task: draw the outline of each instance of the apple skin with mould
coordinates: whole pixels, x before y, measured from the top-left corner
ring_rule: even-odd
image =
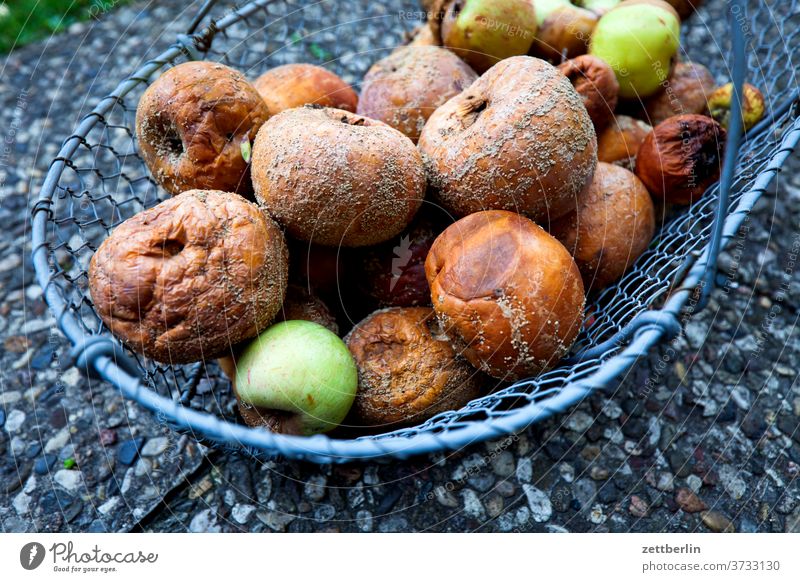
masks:
[[[627,0],[602,16],[595,29],[588,52],[607,62],[615,71],[620,87],[620,97],[630,99],[647,97],[656,93],[669,76],[672,64],[680,45],[680,19],[672,7],[661,0]]]
[[[351,408],[357,390],[358,376],[355,361],[343,341],[325,327],[309,321],[294,320],[275,324],[262,333],[247,346],[238,360],[235,386],[242,416],[250,424],[256,424],[252,418],[260,419],[259,425],[284,434],[309,435],[331,431],[342,422]]]
[[[527,54],[534,40],[537,29],[537,24],[533,0],[440,0],[436,5],[430,22],[434,36],[441,40],[441,45],[452,50],[477,72],[482,73],[501,60],[509,57]]]

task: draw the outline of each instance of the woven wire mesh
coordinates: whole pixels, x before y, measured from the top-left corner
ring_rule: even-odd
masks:
[[[48,288],[54,288],[86,335],[108,333],[94,311],[88,291],[87,268],[93,253],[115,225],[168,197],[155,183],[139,155],[134,129],[135,107],[147,84],[141,83],[121,99],[98,121],[65,163],[54,192],[46,233],[50,267]],[[216,32],[211,43],[194,56],[224,62],[253,78],[270,67],[293,62],[311,62],[330,68],[356,87],[369,65],[403,42],[404,34],[421,22],[416,3],[349,3],[346,11],[334,0],[310,4],[296,0],[259,0],[246,16]],[[576,352],[610,340],[639,314],[649,309],[658,308],[708,242],[717,202],[716,186],[697,203],[677,213],[662,216],[662,227],[650,247],[620,283],[590,298],[585,327],[575,347]],[[798,2],[781,0],[769,2],[750,2],[746,14],[734,14],[743,21],[748,41],[748,81],[762,88],[767,100],[769,123],[743,143],[731,196],[731,208],[765,170],[781,141],[782,134],[796,119],[795,107],[782,107],[796,91],[797,48],[800,25]],[[568,384],[591,376],[621,348],[615,346],[592,358],[573,365],[563,365],[539,377],[509,386],[474,401],[459,411],[445,412],[415,427],[361,438],[386,439],[453,430],[498,419],[535,401],[543,402],[559,393]],[[214,363],[174,366],[158,364],[133,353],[145,387],[183,405],[237,422],[235,402],[228,381]],[[711,0],[683,28],[685,58],[705,64],[721,83],[729,80],[729,35],[720,34],[731,8],[724,2]],[[217,20],[231,14],[234,7],[221,2],[211,13]],[[164,69],[189,59],[190,54],[179,53]]]

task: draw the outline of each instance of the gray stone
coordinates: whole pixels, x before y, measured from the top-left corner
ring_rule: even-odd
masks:
[[[25,422],[26,418],[26,414],[23,411],[15,409],[8,413],[5,424],[5,430],[9,433],[14,433],[18,432]]]
[[[67,491],[74,492],[83,486],[83,476],[80,471],[74,470],[61,469],[54,474],[53,480]]]
[[[476,492],[470,489],[464,489],[461,493],[464,505],[464,513],[468,516],[483,521],[486,519],[486,513],[483,505],[477,495]]]
[[[515,473],[515,464],[514,457],[510,451],[502,451],[493,458],[491,462],[492,469],[497,476],[504,477],[508,477]]]
[[[256,508],[255,506],[248,504],[237,504],[233,506],[231,512],[231,516],[236,523],[243,525],[247,523],[253,513],[255,512]]]
[[[164,436],[149,439],[144,445],[141,450],[141,456],[157,456],[164,452],[169,445],[169,438]]]
[[[304,485],[304,496],[309,500],[313,502],[317,502],[323,499],[326,493],[326,485],[327,481],[325,477],[321,475],[312,475]]]
[[[217,516],[213,509],[207,509],[201,511],[193,517],[189,526],[189,531],[193,533],[218,533],[221,531],[221,527],[217,523]]]
[[[533,474],[532,463],[530,458],[525,457],[521,458],[517,461],[516,473],[516,477],[519,482],[523,482],[527,483],[531,481]]]
[[[374,526],[372,513],[367,510],[361,510],[356,513],[356,523],[358,528],[363,532],[371,532]]]
[[[718,472],[720,480],[726,492],[735,500],[739,500],[743,498],[747,490],[747,486],[744,480],[736,469],[730,465],[722,465]]]
[[[526,496],[532,519],[539,523],[545,522],[550,519],[552,512],[552,507],[551,502],[546,493],[531,485],[527,484],[522,484],[523,490]]]

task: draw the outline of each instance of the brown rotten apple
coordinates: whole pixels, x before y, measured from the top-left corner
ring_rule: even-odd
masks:
[[[253,149],[253,180],[257,200],[294,238],[328,246],[367,246],[388,240],[403,230],[411,221],[425,195],[425,175],[420,155],[410,140],[398,131],[381,122],[338,109],[304,107],[285,111],[270,119],[258,134]]]
[[[426,260],[426,272],[431,289],[432,302],[443,329],[457,350],[474,366],[497,378],[511,380],[535,375],[552,367],[568,352],[582,325],[585,298],[581,275],[575,262],[563,245],[533,222],[515,213],[504,211],[486,211],[473,214],[451,225],[436,240]]]
[[[332,72],[316,65],[301,63],[296,63],[276,67],[262,74],[253,84],[267,106],[271,117],[285,110],[306,105],[316,105],[341,109],[355,113],[358,101],[358,97],[354,90],[343,80]]]
[[[645,101],[646,121],[654,126],[675,115],[686,114],[701,114],[706,111],[709,98],[716,86],[714,78],[705,66],[692,63],[677,63],[665,85],[664,90]]]
[[[454,215],[463,216],[486,209],[501,209],[521,213],[536,221],[546,223],[576,208],[578,198],[590,181],[597,162],[595,130],[580,96],[566,77],[551,65],[537,58],[522,56],[504,60],[488,71],[466,90],[443,105],[431,116],[420,137],[419,148],[423,155],[430,184],[442,205]]]
[[[202,61],[192,61],[178,65],[162,74],[143,94],[136,111],[136,132],[142,156],[156,181],[173,195],[192,189],[203,189],[252,194],[249,163],[242,155],[243,144],[249,145],[270,114],[258,93],[242,74],[222,64]]]
[[[598,132],[607,125],[612,116],[618,100],[619,84],[612,68],[602,60],[592,55],[582,55],[576,58],[561,63],[558,68],[570,81],[581,96],[588,113],[595,127]]]
[[[625,115],[616,115],[602,132],[598,133],[598,160],[601,162],[614,163],[632,171],[634,169],[638,150],[645,139],[652,131],[652,127],[644,122]]]
[[[591,185],[578,210],[564,217],[551,226],[550,231],[573,255],[582,275],[585,287],[592,290],[599,290],[617,281],[647,248],[655,231],[655,211],[649,192],[633,173],[623,168],[605,163],[599,163]]]
[[[364,78],[357,113],[383,122],[400,131],[416,142],[426,121],[437,108],[472,84],[477,78],[475,72],[453,53],[441,47],[429,46],[409,47],[401,48],[373,65]]]
[[[349,421],[361,426],[382,426],[386,428],[419,423],[441,412],[460,408],[479,395],[487,379],[460,356],[447,340],[430,308],[389,308],[375,312],[359,323],[344,339],[358,366],[358,388]]]
[[[714,119],[701,115],[681,115],[672,117],[655,127],[644,141],[639,150],[636,165],[636,175],[641,179],[652,195],[672,204],[689,204],[699,198],[720,176],[726,132]]]

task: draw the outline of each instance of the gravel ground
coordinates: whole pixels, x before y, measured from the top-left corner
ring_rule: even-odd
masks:
[[[152,416],[122,399],[110,385],[86,379],[67,364],[66,345],[43,302],[30,263],[28,208],[60,143],[89,105],[82,96],[103,94],[146,53],[155,55],[167,42],[143,43],[142,39],[171,39],[186,26],[183,1],[161,0],[158,7],[140,12],[141,4],[116,10],[92,25],[77,25],[50,43],[21,48],[1,63],[0,127],[10,151],[1,159],[2,189],[0,248],[0,378],[0,526],[3,531],[614,531],[800,531],[800,388],[796,382],[800,340],[796,330],[800,292],[800,274],[792,268],[800,239],[800,163],[795,156],[773,190],[765,196],[720,264],[727,285],[715,293],[707,310],[689,322],[683,335],[642,362],[615,389],[589,398],[569,414],[538,425],[508,439],[405,462],[363,463],[329,467],[287,461],[259,462],[202,448],[192,441],[166,432]]]

